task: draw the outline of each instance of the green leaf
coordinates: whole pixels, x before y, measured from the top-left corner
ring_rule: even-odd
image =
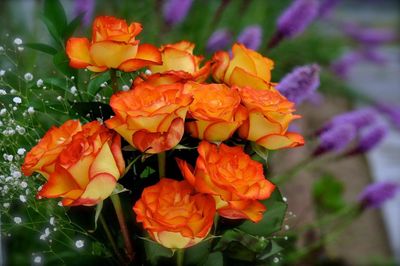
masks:
[[[154,169],[148,166],[146,166],[146,167],[142,172],[140,175],[140,178],[146,178],[152,174],[156,172]]]
[[[205,266],[223,266],[223,256],[221,252],[212,252],[214,253],[210,253],[210,254],[207,258],[206,262],[202,265]]]
[[[93,96],[97,94],[101,89],[101,84],[109,80],[110,80],[110,74],[109,72],[105,72],[95,76],[89,81],[88,88],[88,93]]]
[[[66,40],[71,37],[74,32],[77,28],[82,22],[82,20],[84,16],[84,14],[80,14],[74,18],[66,27],[62,34],[62,35],[65,41]]]
[[[101,201],[97,204],[96,208],[94,220],[94,229],[91,231],[93,232],[97,230],[97,222],[102,210],[103,206],[103,201]]]
[[[39,51],[52,55],[55,55],[57,52],[57,50],[53,47],[49,45],[41,43],[27,43],[23,46]]]
[[[47,18],[43,16],[41,18],[44,23],[50,34],[59,46],[62,47],[64,46],[64,43],[62,38],[60,34],[57,30],[53,23]]]
[[[74,111],[78,113],[80,116],[85,118],[86,119],[90,118],[92,120],[97,120],[95,119],[100,118],[103,120],[109,119],[113,112],[111,108],[108,104],[106,104],[98,102],[70,102],[71,106],[71,115],[74,115]]]
[[[59,1],[60,0],[45,0],[44,3],[44,16],[55,28],[59,35],[61,37],[67,24],[67,21],[66,14],[63,7]]]
[[[269,198],[261,202],[265,205],[267,209],[264,213],[261,221],[257,223],[253,223],[252,221],[246,221],[237,228],[252,235],[258,235],[262,236],[267,237],[273,233],[280,230],[284,219],[287,208],[287,204],[282,200],[282,197],[277,187]]]
[[[58,70],[65,75],[69,77],[78,75],[77,74],[77,70],[70,67],[69,64],[69,59],[66,54],[64,50],[62,50],[53,56],[53,63]]]
[[[142,238],[144,241],[144,245],[146,256],[147,261],[149,261],[151,266],[152,265],[161,265],[163,264],[158,262],[173,257],[174,253],[171,249],[166,248],[155,242],[149,239]]]
[[[251,142],[251,147],[256,154],[260,156],[265,162],[266,165],[268,161],[268,158],[269,150],[258,144],[254,142]]]
[[[212,239],[207,239],[193,246],[186,249],[185,248],[184,263],[186,265],[201,265],[205,260],[208,256],[210,252]]]
[[[110,194],[112,195],[119,194],[125,192],[130,192],[130,190],[125,188],[124,186],[119,183],[118,182],[112,193]]]
[[[260,260],[264,260],[278,253],[283,250],[283,247],[282,247],[273,240],[270,240],[267,247],[264,252],[263,252],[256,257]]]
[[[345,202],[343,198],[344,187],[343,183],[338,180],[332,175],[327,174],[322,176],[314,182],[312,191],[313,199],[320,211],[328,212],[329,213],[336,212],[345,206]]]

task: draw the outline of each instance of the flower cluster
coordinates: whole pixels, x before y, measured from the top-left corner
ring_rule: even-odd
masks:
[[[111,195],[119,179],[125,172],[125,164],[121,149],[121,136],[136,150],[147,155],[163,153],[176,147],[184,137],[202,140],[197,148],[198,156],[194,170],[186,161],[177,158],[177,163],[185,181],[178,181],[162,176],[157,184],[145,188],[140,199],[133,206],[137,218],[153,239],[168,248],[179,249],[197,244],[209,234],[216,214],[229,219],[247,219],[258,223],[267,209],[260,201],[269,198],[276,187],[264,176],[262,164],[252,159],[241,146],[229,146],[221,142],[234,138],[244,143],[250,141],[271,150],[300,146],[304,144],[303,136],[287,131],[291,121],[300,117],[293,114],[295,105],[279,92],[271,80],[273,61],[241,44],[233,44],[231,58],[228,52],[217,51],[211,60],[203,63],[203,57],[194,54],[194,44],[186,41],[163,45],[157,48],[149,44],[140,44],[136,37],[143,28],[139,23],[128,24],[123,20],[112,17],[97,17],[94,22],[91,42],[86,38],[70,38],[67,42],[66,51],[73,68],[86,68],[92,72],[117,71],[131,72],[144,67],[149,68],[143,73],[139,73],[128,90],[114,91],[109,104],[114,112],[113,116],[101,124],[95,121],[82,125],[77,120],[69,120],[60,127],[50,129],[38,144],[27,154],[22,169],[26,176],[36,172],[42,174],[47,180],[38,196],[49,198],[62,197],[64,206],[83,205],[89,206],[97,204]],[[212,76],[215,83],[206,82]]]

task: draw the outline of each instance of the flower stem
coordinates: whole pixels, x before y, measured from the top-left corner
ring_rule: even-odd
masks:
[[[118,92],[118,86],[117,71],[114,69],[110,69],[111,82],[111,86],[113,90],[113,94],[114,93]]]
[[[272,178],[273,182],[277,185],[279,185],[286,182],[302,170],[306,168],[310,163],[314,161],[314,158],[312,157],[308,157],[298,163],[288,170],[284,172],[284,173]]]
[[[179,266],[183,266],[184,264],[183,265],[184,261],[184,255],[185,249],[178,249],[176,252],[176,260],[177,264],[175,265]]]
[[[132,261],[134,256],[134,252],[132,244],[130,239],[129,234],[124,215],[122,208],[120,199],[118,194],[115,194],[110,196],[110,198],[113,204],[120,226],[123,237],[127,255],[129,259],[129,261]]]
[[[160,152],[162,153],[158,153],[158,165],[159,175],[160,179],[164,177],[165,177],[166,173],[166,152]]]
[[[117,246],[113,237],[105,220],[102,214],[100,214],[99,218],[104,230],[109,241],[115,254],[116,254],[118,260],[120,265],[124,264],[124,259],[118,250]]]

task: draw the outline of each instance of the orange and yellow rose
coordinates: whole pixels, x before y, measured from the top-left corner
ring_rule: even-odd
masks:
[[[249,115],[248,119],[241,126],[238,131],[240,137],[254,142],[270,150],[300,146],[304,144],[304,138],[299,134],[287,131],[291,121],[301,117],[298,115],[293,115],[294,109],[294,103],[289,101],[275,89],[267,90],[258,90],[248,87],[238,88],[240,93],[243,105],[248,109]]]
[[[62,125],[58,128],[54,126],[50,129],[47,132],[37,145],[30,150],[25,157],[24,162],[21,168],[24,175],[29,176],[36,172],[41,174],[47,179],[54,170],[56,161],[59,155],[62,151],[71,141],[73,136],[78,132],[82,130],[80,122],[76,120],[68,120]]]
[[[63,149],[59,153],[55,162],[54,169],[49,176],[47,181],[39,192],[37,196],[48,198],[63,198],[62,203],[65,206],[72,206],[79,205],[92,206],[110,196],[116,185],[119,178],[124,171],[125,165],[121,151],[121,140],[120,136],[106,128],[98,122],[94,121],[84,125],[81,130],[72,135],[68,145],[63,145]]]
[[[227,86],[223,84],[202,84],[190,82],[185,85],[185,90],[189,92],[193,95],[193,101],[189,107],[189,115],[190,121],[186,122],[186,129],[193,137],[210,141],[223,141],[231,137],[236,130],[247,118],[247,111],[240,103],[240,95],[236,89],[231,89]]]
[[[161,54],[155,46],[148,44],[139,45],[139,40],[134,39],[142,30],[141,24],[135,22],[128,25],[125,20],[118,19],[114,17],[106,16],[101,16],[96,18],[93,24],[92,35],[92,40],[85,38],[71,38],[67,41],[66,48],[66,52],[70,60],[70,66],[76,68],[86,68],[94,72],[102,72],[110,68],[117,69],[128,72],[136,70],[146,66],[157,64],[161,64]]]
[[[123,137],[134,147],[143,152],[150,153],[159,153],[170,149],[177,145],[183,136],[184,130],[184,122],[189,105],[192,101],[192,97],[183,92],[183,84],[179,83],[157,86],[143,83],[134,87],[129,91],[116,93],[111,97],[110,104],[116,115],[105,122],[108,127],[115,130]]]
[[[164,75],[176,75],[184,79],[189,79],[194,80],[198,82],[202,82],[208,78],[210,70],[210,62],[206,62],[201,68],[200,64],[203,59],[203,56],[197,56],[193,55],[194,44],[187,41],[182,41],[177,43],[164,45],[160,49],[161,54],[162,58],[162,65],[156,65],[150,66],[149,69],[152,73],[161,73]]]
[[[266,210],[265,206],[258,201],[269,198],[275,187],[275,186],[264,177],[262,164],[253,160],[245,153],[241,147],[232,147],[222,144],[218,147],[217,145],[202,141],[198,148],[199,156],[197,160],[194,172],[184,160],[177,159],[178,165],[187,181],[199,192],[212,195],[215,199],[218,213],[222,216],[231,219],[249,219],[255,222],[262,220],[262,214]]]
[[[270,82],[271,78],[271,71],[273,67],[273,61],[252,50],[247,48],[242,44],[237,43],[233,45],[232,50],[233,57],[231,59],[228,52],[223,51],[219,51],[215,53],[212,59],[212,65],[211,70],[213,79],[218,82],[227,84],[231,86],[237,86],[242,87],[249,86],[255,89],[268,89],[272,86]]]
[[[133,208],[137,216],[137,222],[141,222],[152,238],[163,246],[173,249],[180,249],[192,246],[203,240],[209,233],[213,223],[214,216],[216,212],[215,202],[211,196],[204,194],[195,193],[192,187],[185,181],[178,181],[166,178],[163,178],[155,185],[145,188],[140,199],[136,203]]]

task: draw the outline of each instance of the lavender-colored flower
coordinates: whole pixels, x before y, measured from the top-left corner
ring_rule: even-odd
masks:
[[[356,137],[356,129],[353,125],[345,123],[346,124],[339,124],[323,132],[319,136],[319,145],[316,149],[313,154],[315,156],[326,153],[331,152],[336,153],[340,153],[344,151],[348,146]]]
[[[317,0],[294,0],[292,3],[283,13],[278,19],[277,23],[278,31],[281,34],[285,37],[295,37],[301,34],[307,27],[315,18],[318,13],[318,9],[319,5]]]
[[[237,39],[237,42],[244,44],[247,48],[254,50],[258,50],[262,42],[262,36],[263,32],[261,27],[258,25],[250,25],[252,26],[248,26],[242,30]]]
[[[352,51],[345,54],[341,57],[333,62],[330,67],[331,71],[337,75],[339,77],[343,79],[347,79],[352,67],[361,62],[363,57],[361,53],[358,51]]]
[[[175,25],[181,23],[186,17],[192,5],[193,1],[194,0],[166,0],[164,5],[163,6],[163,17],[167,24],[171,25]]]
[[[395,126],[396,128],[400,129],[400,106],[396,105],[392,105],[384,103],[380,103],[376,106],[377,110],[378,110],[384,114],[390,120],[391,124]]]
[[[225,28],[223,28],[215,31],[210,37],[207,42],[207,44],[206,49],[208,53],[212,53],[219,50],[223,50],[229,46],[232,42],[232,33]]]
[[[393,182],[387,181],[385,182],[379,182],[368,185],[362,192],[359,197],[359,202],[363,208],[378,208],[382,206],[385,202],[395,197],[396,193],[400,190],[400,184]]]
[[[361,43],[366,46],[374,46],[381,45],[387,43],[392,42],[397,38],[396,34],[392,30],[380,28],[381,29],[373,28],[364,28],[360,26],[355,24],[347,23],[343,27],[345,34],[354,40]]]
[[[375,123],[378,119],[377,112],[371,108],[367,107],[347,112],[334,116],[333,118],[323,125],[321,129],[317,131],[317,135],[321,135],[323,132],[328,131],[335,127],[339,125],[348,124],[353,125],[355,129],[358,133],[362,129]]]
[[[362,55],[365,60],[375,64],[382,65],[386,64],[388,61],[388,60],[387,56],[378,50],[379,49],[368,47],[370,48],[365,49],[362,51]]]
[[[307,65],[295,68],[292,72],[286,75],[281,81],[276,88],[289,100],[297,104],[299,104],[313,95],[320,84],[320,80],[319,76],[320,68],[316,63],[311,65]]]
[[[323,17],[328,17],[340,1],[341,0],[322,0],[319,7],[319,13],[318,11],[319,17],[325,18]]]
[[[380,122],[372,125],[364,129],[359,132],[359,137],[358,142],[354,149],[352,149],[349,153],[348,151],[348,155],[352,155],[362,153],[368,152],[369,151],[375,147],[384,139],[388,132],[388,128],[387,127],[384,123]]]
[[[77,16],[81,14],[84,14],[83,20],[82,21],[85,26],[91,25],[90,24],[93,18],[95,7],[95,0],[75,0],[74,3],[74,8],[73,8],[75,16]]]

